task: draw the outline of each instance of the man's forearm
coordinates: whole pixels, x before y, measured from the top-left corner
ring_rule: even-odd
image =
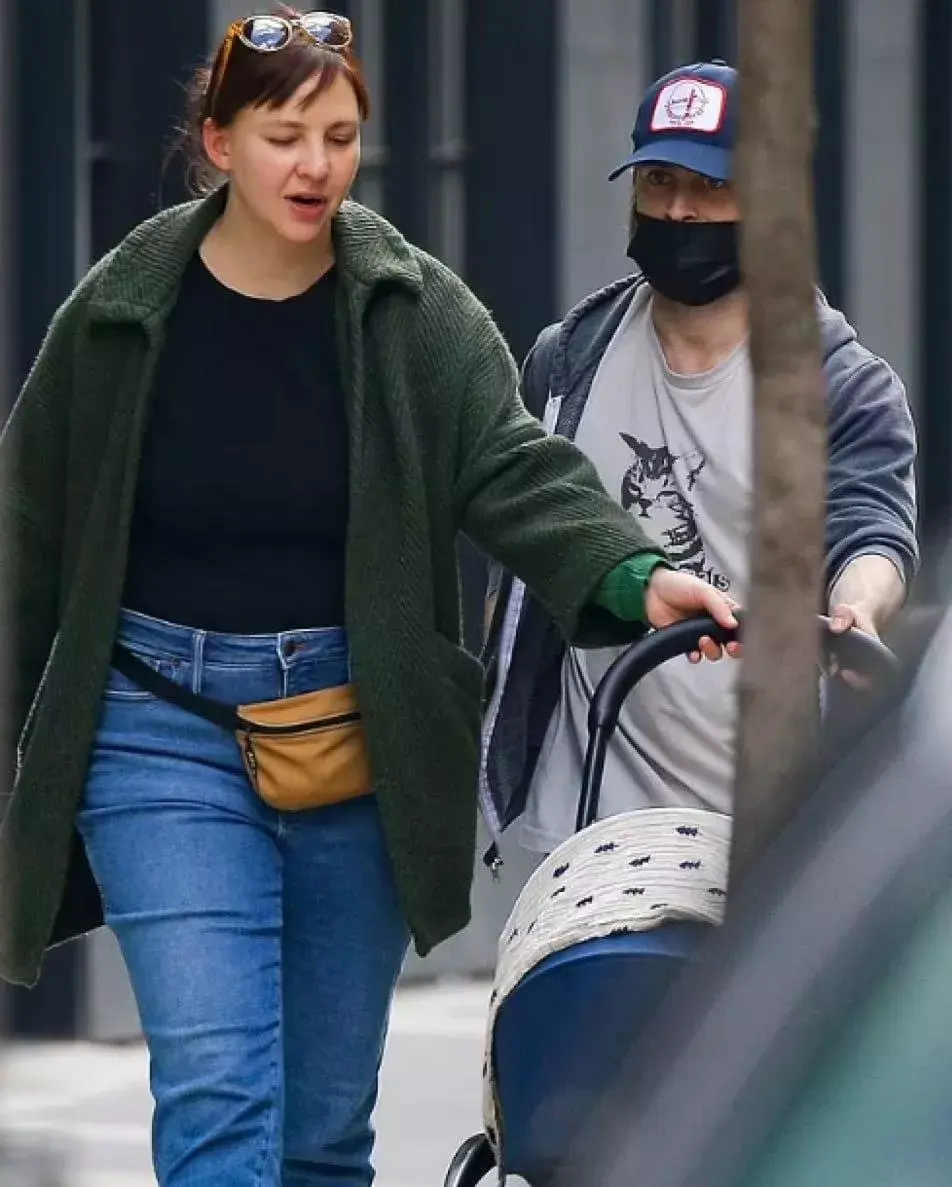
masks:
[[[906,586],[895,565],[888,558],[878,555],[862,555],[850,562],[839,576],[830,593],[829,604],[830,608],[843,604],[861,609],[874,623],[878,631],[882,630],[902,607],[906,596]]]

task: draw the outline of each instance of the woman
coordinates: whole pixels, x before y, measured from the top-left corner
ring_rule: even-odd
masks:
[[[370,1183],[371,1120],[388,1008],[409,937],[423,954],[468,922],[482,670],[460,646],[455,541],[460,530],[525,579],[571,639],[597,641],[626,622],[662,624],[701,611],[732,624],[729,605],[705,584],[673,571],[600,487],[588,462],[565,441],[547,438],[519,401],[513,361],[487,313],[454,274],[406,242],[380,217],[346,199],[356,174],[368,97],[345,18],[284,13],[232,25],[209,71],[197,80],[193,133],[205,163],[226,180],[203,200],[164,212],[138,228],[90,272],[57,315],[2,440],[2,538],[10,543],[20,763],[4,828],[2,975],[32,985],[47,946],[98,925],[100,902],[128,967],[151,1056],[156,1174],[162,1187]],[[212,706],[267,705],[280,711],[356,689],[373,786],[316,781],[293,811],[275,807],[233,731],[202,715]]]

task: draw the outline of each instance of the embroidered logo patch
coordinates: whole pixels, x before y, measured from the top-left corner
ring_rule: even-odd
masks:
[[[650,130],[654,132],[676,129],[715,134],[721,129],[724,118],[727,96],[726,89],[719,84],[703,80],[687,77],[676,80],[666,85],[661,91],[656,102],[651,121]]]

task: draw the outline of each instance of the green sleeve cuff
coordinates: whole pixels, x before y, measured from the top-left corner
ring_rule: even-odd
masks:
[[[665,557],[657,553],[645,552],[628,558],[609,572],[595,592],[593,601],[619,619],[625,621],[646,622],[645,607],[645,592],[652,573],[659,567],[674,568]]]

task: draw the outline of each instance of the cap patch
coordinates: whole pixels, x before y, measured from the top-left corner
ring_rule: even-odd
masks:
[[[651,119],[650,128],[651,133],[675,129],[714,134],[720,131],[723,125],[727,100],[727,91],[721,84],[691,77],[683,77],[666,84],[659,93]]]

